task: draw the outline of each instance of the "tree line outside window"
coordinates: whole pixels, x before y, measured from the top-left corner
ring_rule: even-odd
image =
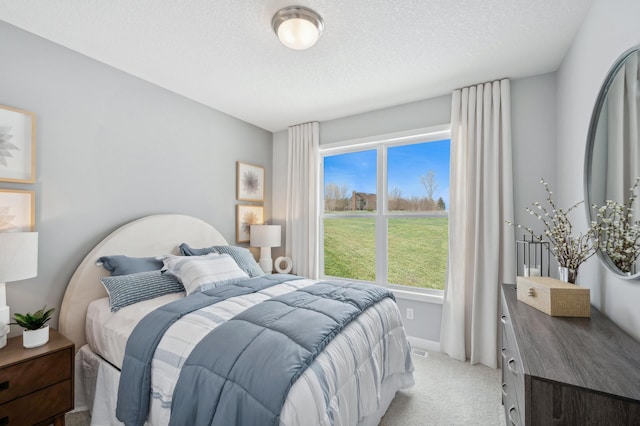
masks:
[[[425,174],[420,176],[420,182],[425,190],[425,195],[421,197],[417,196],[404,196],[402,189],[398,186],[395,186],[389,190],[388,197],[388,210],[400,212],[419,212],[446,211],[446,203],[442,197],[435,198],[439,185],[436,172],[432,170],[428,170]],[[376,211],[377,199],[376,195],[358,191],[349,187],[349,185],[330,182],[325,185],[324,197],[325,195],[325,211],[330,212],[363,211]]]

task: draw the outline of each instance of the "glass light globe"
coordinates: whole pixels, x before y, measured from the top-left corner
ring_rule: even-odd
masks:
[[[296,50],[303,50],[312,47],[317,42],[319,35],[318,28],[312,23],[307,20],[299,18],[294,19],[290,19],[282,23],[278,29],[278,36],[281,42],[287,47]]]

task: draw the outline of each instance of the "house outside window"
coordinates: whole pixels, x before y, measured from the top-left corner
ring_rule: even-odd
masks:
[[[370,194],[352,191],[351,202],[351,210],[367,210],[372,211],[376,209],[377,201],[376,194]]]
[[[448,250],[448,222],[450,154],[449,125],[434,128],[355,141],[321,146],[321,203],[322,207],[320,248],[321,273],[326,279],[331,277],[372,282],[403,290],[440,294],[445,287]]]

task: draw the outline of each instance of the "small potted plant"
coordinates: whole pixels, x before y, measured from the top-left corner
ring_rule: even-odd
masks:
[[[52,313],[55,311],[55,307],[48,310],[47,311],[46,306],[32,314],[28,313],[23,315],[16,313],[12,319],[16,322],[10,323],[18,325],[24,328],[23,333],[23,346],[26,348],[34,348],[46,344],[49,339],[49,325],[47,323],[51,318]]]

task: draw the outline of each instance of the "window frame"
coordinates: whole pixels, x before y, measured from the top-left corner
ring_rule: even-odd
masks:
[[[388,283],[388,227],[389,219],[396,218],[406,218],[441,217],[443,213],[427,212],[389,212],[388,207],[388,176],[387,163],[388,149],[392,147],[439,141],[452,138],[449,124],[388,134],[321,145],[319,146],[318,167],[320,174],[318,182],[319,230],[318,246],[320,271],[320,278],[325,279],[345,279],[345,277],[336,277],[324,274],[324,218],[375,218],[376,231],[375,240],[376,247],[375,254],[375,273],[376,279],[374,283],[389,288],[397,295],[411,299],[441,303],[443,298],[444,290],[422,288]],[[376,149],[377,164],[376,169],[376,211],[367,213],[326,213],[324,207],[324,157]],[[359,282],[371,282],[349,278],[349,280]]]

